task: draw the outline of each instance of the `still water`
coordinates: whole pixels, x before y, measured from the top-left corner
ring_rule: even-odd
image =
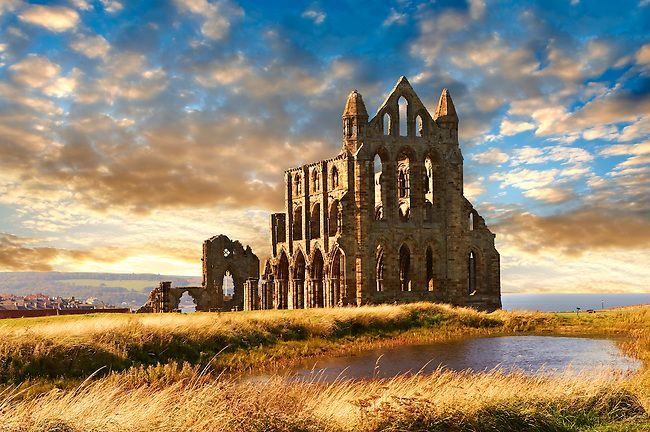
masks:
[[[539,336],[505,336],[499,337],[472,338],[421,345],[402,346],[372,350],[349,356],[312,360],[286,372],[298,379],[316,379],[330,383],[338,378],[351,379],[388,378],[404,374],[429,373],[440,367],[450,370],[486,371],[498,368],[506,372],[519,370],[527,374],[544,373],[548,374],[571,373],[604,369],[625,372],[632,372],[640,367],[640,362],[623,354],[613,340],[574,337]]]

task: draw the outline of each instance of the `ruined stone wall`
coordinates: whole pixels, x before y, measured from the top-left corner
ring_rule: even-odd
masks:
[[[246,302],[249,308],[259,308],[257,281],[259,277],[259,259],[252,251],[250,246],[243,247],[239,241],[233,241],[224,235],[219,235],[206,240],[203,244],[203,282],[201,287],[172,287],[170,282],[161,282],[159,286],[151,291],[146,304],[141,307],[137,312],[174,312],[178,310],[181,298],[185,292],[193,299],[197,311],[220,311],[243,310]],[[224,301],[223,279],[227,272],[232,276],[234,284],[234,294],[231,299]]]
[[[259,279],[259,258],[254,254],[249,246],[243,247],[239,241],[233,241],[224,235],[218,235],[205,241],[203,245],[203,286],[211,300],[210,308],[225,310],[237,309],[242,311],[244,304],[244,282],[250,278]],[[224,294],[223,279],[227,272],[232,276],[234,285],[234,293],[231,300],[224,301]]]

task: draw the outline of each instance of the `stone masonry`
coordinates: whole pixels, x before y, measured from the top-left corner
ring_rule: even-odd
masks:
[[[472,205],[463,195],[463,159],[458,140],[459,120],[449,91],[443,90],[435,113],[432,117],[406,78],[402,76],[375,116],[370,120],[361,95],[355,90],[348,97],[342,117],[343,144],[340,153],[335,157],[290,169],[284,173],[286,212],[271,215],[272,257],[265,262],[260,285],[259,308],[306,308],[431,300],[490,310],[501,307],[500,292],[500,257],[494,245],[495,236]]]

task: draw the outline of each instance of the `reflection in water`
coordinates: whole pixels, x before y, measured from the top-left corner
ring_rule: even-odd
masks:
[[[315,373],[320,381],[334,381],[337,377],[351,379],[388,378],[398,375],[421,372],[429,373],[440,367],[455,371],[468,370],[478,372],[498,368],[506,372],[520,370],[528,374],[540,372],[551,374],[566,373],[578,373],[585,370],[606,369],[624,371],[634,371],[640,367],[640,362],[622,354],[613,341],[604,339],[544,336],[507,336],[501,337],[467,339],[423,345],[400,346],[366,351],[352,356],[321,359],[304,364],[287,372],[295,375],[296,379],[312,377]]]

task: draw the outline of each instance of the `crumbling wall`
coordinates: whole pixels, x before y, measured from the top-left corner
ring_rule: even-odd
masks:
[[[181,297],[187,292],[195,302],[197,311],[221,311],[244,310],[245,284],[249,292],[246,299],[250,309],[258,308],[257,287],[257,281],[259,277],[259,259],[252,251],[250,246],[243,247],[240,242],[231,240],[226,235],[218,235],[203,242],[203,282],[201,287],[172,287],[170,282],[164,281],[150,292],[147,302],[137,311],[142,313],[173,312],[178,310]],[[232,276],[234,284],[234,294],[231,299],[224,301],[224,293],[223,280],[227,272]]]

